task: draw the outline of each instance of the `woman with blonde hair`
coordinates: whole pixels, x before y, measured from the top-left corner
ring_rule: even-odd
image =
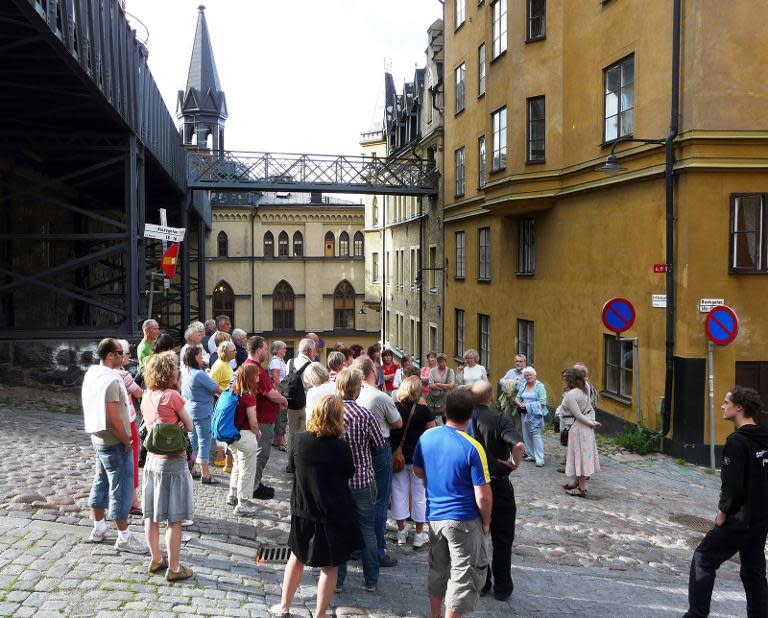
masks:
[[[602,424],[595,420],[595,411],[588,395],[584,371],[573,368],[569,368],[562,372],[565,391],[562,404],[562,419],[568,429],[568,440],[565,471],[566,476],[575,480],[564,485],[567,495],[585,497],[587,492],[586,479],[601,470],[594,431],[601,428]]]
[[[307,392],[305,405],[306,413],[306,425],[308,426],[314,406],[323,396],[328,395],[335,394],[336,390],[335,382],[330,381],[330,373],[320,362],[314,362],[307,368],[306,373],[312,386]],[[330,353],[335,355],[335,352]]]
[[[424,546],[428,541],[428,534],[423,530],[426,519],[426,497],[424,484],[413,472],[413,454],[420,438],[427,430],[436,426],[433,416],[428,407],[419,402],[422,392],[420,377],[410,376],[405,378],[399,388],[395,405],[403,420],[402,428],[392,429],[389,438],[394,457],[398,457],[398,450],[402,453],[405,465],[399,472],[394,472],[392,478],[391,503],[392,515],[398,525],[397,542],[402,545],[407,543],[409,534],[404,521],[409,517],[414,521],[416,530],[413,543],[414,550]]]
[[[217,358],[213,363],[211,367],[210,376],[221,390],[226,390],[230,385],[234,372],[230,362],[236,358],[236,345],[230,340],[225,340],[218,344],[216,351]],[[218,333],[225,335],[227,333]]]
[[[142,508],[145,521],[145,536],[151,552],[150,573],[157,573],[166,568],[165,578],[169,581],[185,580],[193,575],[192,569],[179,563],[183,521],[192,519],[194,510],[192,479],[187,464],[185,449],[174,454],[162,455],[149,452],[144,467],[142,490]],[[193,422],[185,407],[185,401],[178,391],[178,363],[176,354],[169,351],[150,357],[145,369],[145,383],[148,389],[142,400],[141,409],[147,429],[151,432],[155,424],[182,424],[185,431],[190,432],[193,428]],[[166,540],[168,560],[163,557],[159,543],[159,528],[162,521],[167,521]]]
[[[233,466],[230,479],[229,493],[227,504],[234,507],[234,515],[250,517],[257,515],[257,508],[250,503],[253,494],[258,458],[258,442],[261,438],[257,412],[257,398],[259,379],[259,370],[255,364],[243,364],[237,371],[231,390],[239,399],[234,420],[235,427],[240,431],[240,439],[230,444],[229,448],[233,455]]]
[[[349,483],[355,472],[351,448],[341,437],[344,431],[344,407],[341,397],[327,394],[318,400],[309,417],[306,431],[294,436],[288,456],[288,470],[294,474],[291,498],[291,528],[289,539],[291,554],[285,569],[281,602],[271,608],[271,613],[290,617],[291,605],[306,565],[320,568],[315,615],[321,618],[329,616],[328,610],[336,584],[339,565],[347,561],[353,551],[363,547],[362,537],[354,519],[354,506]]]

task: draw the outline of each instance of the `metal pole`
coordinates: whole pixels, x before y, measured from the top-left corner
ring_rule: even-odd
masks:
[[[634,351],[633,371],[635,379],[635,395],[636,407],[637,425],[639,429],[642,424],[642,406],[641,401],[640,378],[639,347],[639,342],[636,338],[633,343]]]
[[[710,436],[710,466],[714,471],[716,467],[715,462],[715,440],[714,391],[713,351],[714,345],[712,342],[708,342],[708,373],[709,395],[709,414]]]
[[[147,319],[154,319],[152,314],[153,310],[154,286],[154,272],[150,276],[150,285],[148,305],[148,310]]]

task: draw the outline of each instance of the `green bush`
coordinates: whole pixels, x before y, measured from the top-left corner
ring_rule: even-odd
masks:
[[[630,429],[626,429],[616,434],[614,440],[617,445],[634,453],[642,455],[659,452],[660,450],[661,442],[659,434],[652,432],[641,426],[637,426]]]

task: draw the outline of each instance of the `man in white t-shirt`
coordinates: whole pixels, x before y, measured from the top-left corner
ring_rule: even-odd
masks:
[[[220,315],[216,317],[216,330],[210,337],[208,341],[208,353],[213,354],[216,350],[216,345],[214,340],[216,335],[219,331],[227,333],[231,333],[232,327],[231,321],[229,317],[225,315]]]
[[[384,446],[374,451],[372,455],[377,493],[377,497],[374,507],[374,521],[380,567],[396,566],[398,560],[387,555],[385,534],[387,517],[387,509],[390,499],[392,476],[392,450],[389,442],[390,430],[402,427],[402,419],[391,396],[377,388],[377,372],[373,361],[368,357],[358,357],[351,366],[363,372],[363,383],[357,403],[373,412],[380,426],[381,431],[386,439]]]
[[[311,339],[304,338],[299,342],[299,353],[297,357],[290,360],[287,367],[288,372],[299,372],[307,365],[313,362],[316,355],[316,343]],[[288,413],[288,432],[287,447],[289,452],[293,435],[306,431],[306,410],[305,406],[298,409],[292,409],[289,404]],[[303,370],[301,377],[305,393],[313,386],[309,378],[308,371]]]

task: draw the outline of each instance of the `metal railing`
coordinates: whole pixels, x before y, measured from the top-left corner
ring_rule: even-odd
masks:
[[[147,65],[147,54],[143,44],[136,40],[135,34],[117,0],[25,0],[35,9],[54,35],[74,58],[113,107],[180,188],[185,189],[184,159],[185,154],[178,131]]]
[[[359,156],[295,154],[250,152],[232,152],[199,151],[187,153],[187,185],[192,189],[229,190],[236,191],[321,191],[338,193],[418,195],[435,196],[438,192],[439,174],[434,166],[418,158],[383,158]]]

